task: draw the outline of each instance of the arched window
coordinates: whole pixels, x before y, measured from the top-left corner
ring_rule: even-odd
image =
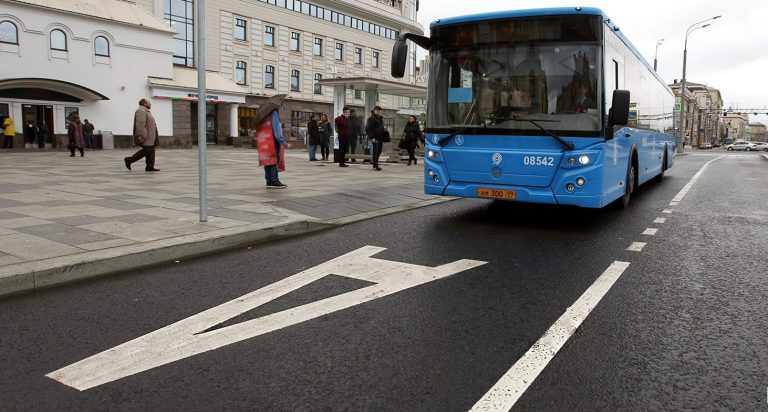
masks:
[[[110,57],[110,49],[109,42],[106,37],[102,36],[98,36],[94,39],[94,43],[95,55],[97,56]]]
[[[66,34],[62,30],[58,29],[53,29],[50,34],[50,48],[53,50],[67,51],[67,41]]]
[[[16,25],[10,21],[2,21],[0,24],[0,43],[18,44],[18,31]]]

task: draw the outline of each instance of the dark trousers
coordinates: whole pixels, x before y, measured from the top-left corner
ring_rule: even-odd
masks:
[[[85,140],[86,148],[93,149],[95,149],[95,140],[93,135],[88,135],[90,136],[85,136]]]
[[[356,138],[352,138],[349,142],[349,149],[348,153],[354,155],[355,153],[358,141],[358,139]]]
[[[383,143],[380,137],[376,141],[376,143],[372,143],[373,149],[372,159],[373,167],[376,168],[379,166],[379,160],[381,153],[383,149]]]
[[[268,184],[273,183],[277,183],[279,180],[278,173],[278,169],[277,165],[266,165],[264,166],[265,176],[266,181]]]
[[[133,163],[140,160],[146,156],[146,166],[145,170],[150,170],[155,168],[155,146],[141,146],[143,147],[127,159],[129,163]]]
[[[321,156],[323,160],[327,160],[329,157],[329,144],[328,139],[323,139],[321,142]]]
[[[348,139],[344,138],[339,138],[339,157],[338,161],[340,165],[341,165],[345,164],[346,160],[346,154],[348,150]]]
[[[409,156],[409,165],[412,160],[415,163],[417,160],[415,156],[415,151],[417,146],[416,142],[409,142],[407,145],[407,149]]]
[[[4,148],[8,148],[9,149],[13,148],[13,141],[14,137],[12,136],[5,136],[4,143]]]
[[[70,150],[71,156],[75,156],[75,147],[72,147]],[[81,156],[84,156],[84,149],[81,147],[76,149],[80,150],[79,151]]]

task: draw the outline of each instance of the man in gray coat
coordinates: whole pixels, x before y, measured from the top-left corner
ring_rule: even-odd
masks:
[[[145,99],[139,100],[139,108],[135,111],[133,131],[134,144],[142,148],[132,156],[124,158],[125,165],[128,170],[131,170],[131,164],[139,160],[146,156],[146,166],[145,171],[150,172],[158,172],[159,170],[154,167],[155,159],[155,148],[158,137],[158,133],[155,120],[150,111],[152,103]]]

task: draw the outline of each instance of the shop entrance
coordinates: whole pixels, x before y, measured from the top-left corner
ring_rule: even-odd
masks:
[[[218,144],[218,120],[216,115],[217,111],[217,105],[213,103],[206,103],[206,140],[207,144]],[[197,144],[197,102],[192,102],[191,106],[192,132],[193,140],[194,144]]]
[[[19,128],[25,138],[25,144],[33,144],[34,147],[39,147],[38,143],[43,143],[46,148],[54,147],[53,133],[52,128],[54,124],[53,105],[40,105],[22,104],[22,127]],[[37,141],[42,137],[42,142]]]

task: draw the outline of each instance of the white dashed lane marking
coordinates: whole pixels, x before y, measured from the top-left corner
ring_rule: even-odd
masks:
[[[634,242],[625,250],[640,252],[646,244],[645,242]]]
[[[653,228],[648,228],[641,234],[646,235],[655,236],[655,235],[659,229]]]
[[[666,218],[664,218],[658,217],[660,218],[656,218],[653,223],[657,223],[662,224],[666,222]]]

